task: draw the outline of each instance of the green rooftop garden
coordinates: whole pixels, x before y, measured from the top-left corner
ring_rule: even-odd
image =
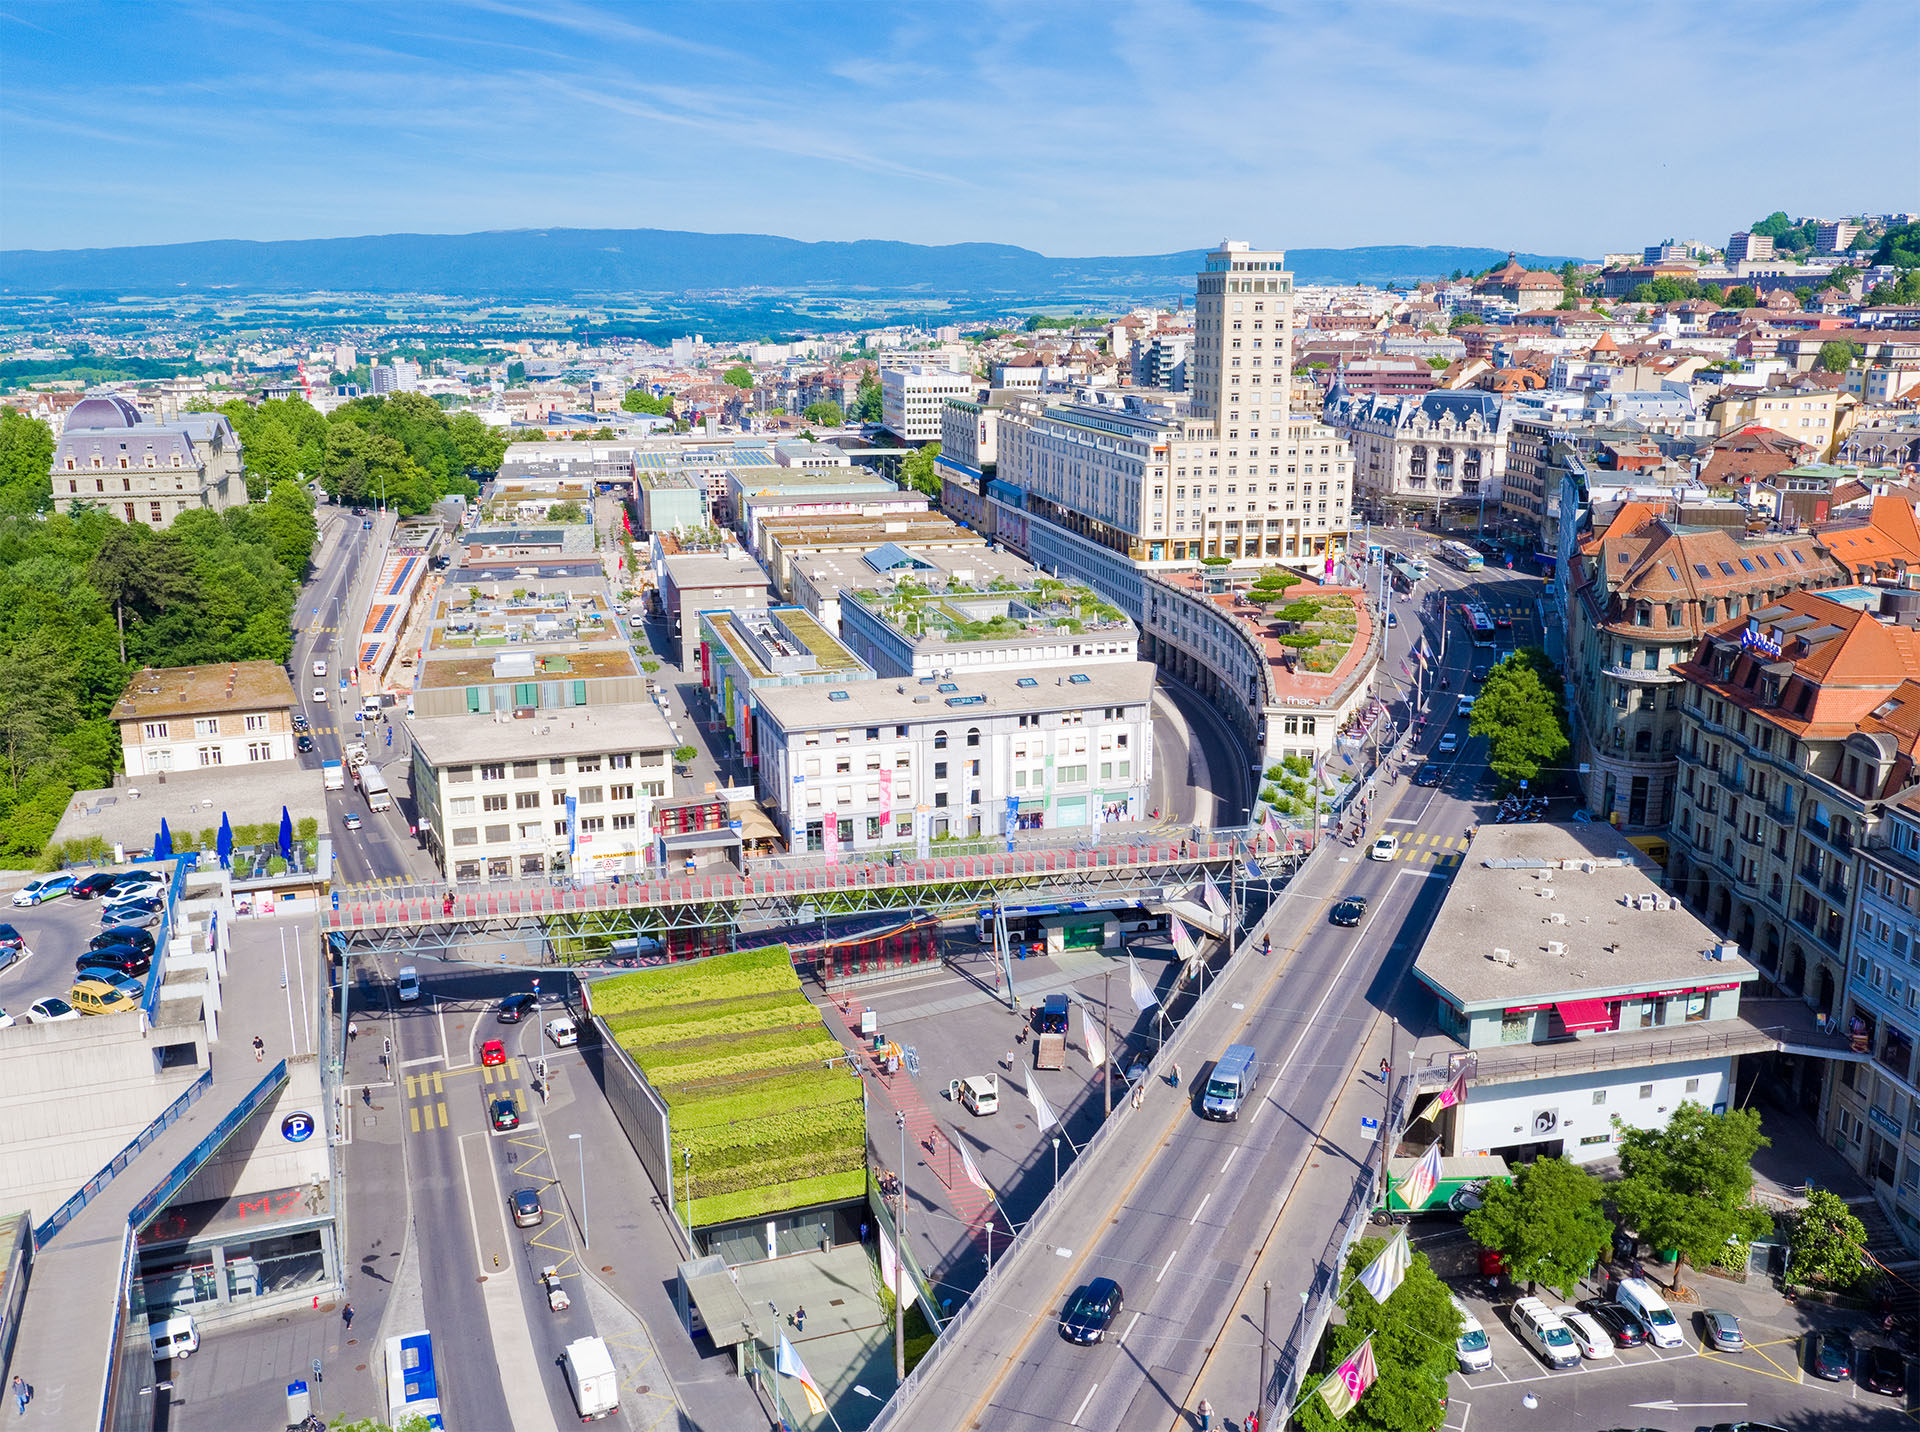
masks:
[[[931,636],[953,642],[1007,641],[1036,636],[1122,630],[1132,626],[1126,615],[1085,585],[1044,578],[1022,586],[1001,577],[982,588],[957,580],[938,587],[909,580],[899,581],[892,590],[858,589],[851,594],[864,606],[910,637]]]
[[[841,1059],[843,1051],[801,991],[786,945],[778,945],[595,981],[590,986],[590,1006],[668,1104],[670,1133],[677,1149],[691,1152],[690,1169],[676,1156],[676,1174],[690,1178],[692,1223],[709,1225],[861,1196],[866,1185],[865,1126],[860,1078]],[[675,1189],[675,1209],[688,1217],[686,1185]]]
[[[1351,597],[1340,594],[1317,594],[1288,602],[1274,611],[1269,623],[1280,643],[1296,651],[1299,671],[1321,674],[1333,672],[1354,643],[1359,618]]]

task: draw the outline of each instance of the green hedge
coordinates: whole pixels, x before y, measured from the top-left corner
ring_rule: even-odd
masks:
[[[592,981],[592,1009],[599,1015],[795,990],[799,988],[786,945],[777,945]]]
[[[807,1070],[793,1074],[735,1077],[706,1084],[688,1083],[677,1089],[671,1124],[677,1132],[690,1135],[704,1128],[782,1115],[792,1110],[862,1103],[861,1080],[843,1071]]]
[[[696,1039],[793,1027],[818,1026],[819,1014],[805,997],[796,993],[760,997],[697,1008],[679,1006],[627,1012],[608,1018],[607,1027],[625,1044],[630,1036],[646,1035],[644,1042],[663,1046]]]
[[[744,1165],[765,1158],[783,1157],[825,1147],[839,1147],[849,1132],[856,1141],[864,1137],[864,1120],[860,1109],[848,1103],[791,1111],[783,1115],[708,1127],[695,1131],[680,1131],[678,1140],[683,1150],[691,1150],[697,1168],[703,1161],[709,1170]]]
[[[621,1041],[646,1073],[648,1079],[671,1103],[673,1086],[695,1080],[767,1069],[786,1069],[831,1059],[842,1053],[838,1044],[817,1024],[811,1029],[792,1029],[754,1035],[695,1041],[669,1049],[632,1047],[625,1039]]]
[[[729,1222],[787,1210],[860,1198],[865,1192],[867,1175],[863,1168],[813,1177],[776,1185],[695,1198],[692,1204],[692,1218],[697,1227]],[[683,1200],[678,1206],[685,1212]]]

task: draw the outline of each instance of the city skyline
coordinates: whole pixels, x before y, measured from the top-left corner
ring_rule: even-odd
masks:
[[[1059,256],[1168,253],[1228,232],[1271,245],[1486,244],[1589,255],[1672,236],[1717,241],[1774,208],[1829,216],[1895,202],[1884,176],[1913,171],[1914,143],[1896,110],[1917,45],[1870,4],[1745,9],[1737,27],[1706,6],[1638,9],[1406,6],[1355,18],[1288,6],[940,10],[653,8],[644,23],[619,7],[482,2],[381,14],[381,27],[342,33],[326,13],[250,6],[96,7],[96,23],[50,25],[50,10],[4,6],[11,88],[0,114],[11,162],[0,249],[556,227],[658,227],[831,239],[1004,242]],[[1806,125],[1745,132],[1739,96],[1782,52],[1796,55],[1796,89],[1848,94],[1851,142],[1837,150]],[[1635,46],[1616,73],[1596,73],[1591,40],[1603,18]],[[1684,171],[1662,153],[1719,134],[1716,161]],[[711,17],[754,21],[722,34]]]

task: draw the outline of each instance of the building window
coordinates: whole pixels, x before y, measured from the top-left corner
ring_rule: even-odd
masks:
[[[506,767],[504,763],[497,764],[484,764],[479,767],[480,779],[487,782],[496,781],[502,781],[506,779]]]
[[[453,836],[453,845],[457,847],[472,846],[478,844],[478,833],[475,827],[463,827],[454,829]]]
[[[194,725],[194,733],[196,737],[216,737],[219,733],[219,724],[217,716],[207,718],[195,718]]]
[[[273,753],[270,744],[263,742],[248,743],[247,749],[249,761],[267,761],[273,759]]]
[[[523,791],[516,794],[515,800],[517,809],[526,810],[539,808],[540,804],[538,791]]]
[[[244,729],[249,732],[264,731],[269,729],[269,718],[263,714],[249,714],[244,717]]]
[[[215,746],[203,746],[198,749],[199,764],[204,767],[222,765],[222,748]]]
[[[149,722],[144,725],[144,739],[150,741],[168,739],[169,731],[168,722]]]
[[[1653,1095],[1654,1086],[1651,1084],[1641,1084],[1638,1089],[1638,1098],[1641,1100],[1649,1100]]]
[[[482,809],[486,812],[503,812],[508,808],[506,794],[488,795],[482,799]]]
[[[456,815],[469,815],[475,812],[475,797],[469,796],[451,798],[449,805],[450,813]]]

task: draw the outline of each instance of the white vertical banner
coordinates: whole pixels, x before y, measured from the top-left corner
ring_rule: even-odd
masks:
[[[891,1287],[898,1296],[907,1285],[908,1281],[904,1268],[896,1257],[895,1248],[885,1227],[881,1227],[877,1229],[879,1237],[879,1260],[881,1277],[884,1285]]]

